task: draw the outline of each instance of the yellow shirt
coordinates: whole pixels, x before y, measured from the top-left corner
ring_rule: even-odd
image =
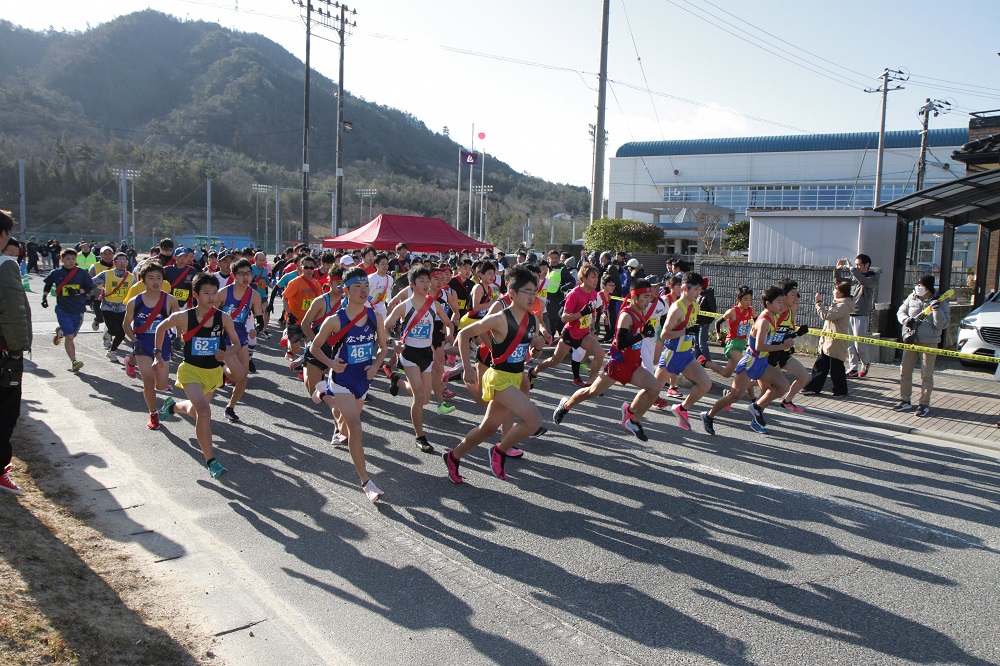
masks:
[[[132,291],[132,287],[137,286],[132,282],[136,279],[132,274],[126,271],[124,277],[120,279],[115,276],[113,269],[109,269],[110,273],[104,278],[103,298],[111,303],[126,303]],[[126,286],[120,287],[119,285],[124,281]],[[130,284],[131,288],[126,288]]]
[[[126,304],[128,302],[137,295],[143,293],[145,290],[145,286],[144,282],[138,280],[129,290],[125,300]],[[167,293],[171,293],[171,286],[165,279],[162,283],[161,290]]]

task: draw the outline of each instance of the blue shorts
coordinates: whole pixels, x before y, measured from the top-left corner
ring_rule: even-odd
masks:
[[[677,375],[681,374],[686,368],[695,358],[693,348],[682,352],[678,352],[665,348],[661,354],[658,363],[658,367],[663,368],[669,373]]]
[[[234,324],[239,342],[239,347],[244,347],[248,345],[249,341],[249,335],[244,322],[234,322]],[[228,334],[222,334],[227,347],[237,347],[229,339]]]
[[[58,304],[55,308],[55,313],[57,317],[58,324],[62,331],[62,336],[76,335],[82,326],[83,320],[83,313],[71,313],[64,310]]]
[[[366,369],[371,364],[367,363],[357,363],[347,366],[343,372],[337,373],[330,372],[332,381],[328,382],[326,393],[332,395],[351,393],[357,399],[364,399],[372,382],[368,379]]]
[[[745,353],[738,363],[735,369],[735,373],[745,372],[750,379],[755,381],[761,378],[769,366],[766,358],[761,359],[753,356],[749,353]]]
[[[155,333],[144,333],[136,336],[136,341],[133,345],[133,352],[135,356],[146,356],[154,359],[155,337]],[[168,332],[164,338],[163,345],[161,352],[161,358],[165,361],[169,361],[174,336]]]

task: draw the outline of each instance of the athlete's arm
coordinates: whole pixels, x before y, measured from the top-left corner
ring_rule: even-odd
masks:
[[[155,328],[155,335],[154,350],[161,350],[163,345],[165,336],[168,331],[176,327],[181,334],[186,333],[187,327],[187,318],[186,313],[176,312],[164,320],[158,323]],[[154,351],[154,366],[162,359],[162,354],[159,354]],[[169,299],[172,298],[168,296],[168,304],[164,307],[169,307]],[[236,339],[235,336],[230,339]]]
[[[234,322],[231,316],[225,312],[221,312],[222,326],[229,340],[234,341],[238,341]],[[225,361],[225,351],[221,349],[217,349],[215,356],[216,360],[220,362]]]
[[[661,332],[661,340],[665,341],[681,337],[686,334],[685,329],[673,330],[681,325],[685,318],[685,314],[681,307],[676,303],[671,305]]]
[[[130,299],[127,304],[123,324],[123,330],[127,339],[131,342],[135,343],[135,338],[133,326],[134,312],[135,299]]]
[[[451,321],[447,316],[441,303],[437,301],[434,301],[433,306],[438,317],[441,321],[443,325],[446,340],[452,338],[454,331]]]
[[[389,352],[387,340],[387,335],[384,320],[380,314],[376,313],[376,337],[379,347],[379,352],[367,369],[367,375],[369,380],[373,380],[382,366],[385,359]]]
[[[462,329],[459,333],[456,343],[464,368],[464,380],[468,385],[477,383],[478,378],[474,364],[470,360],[470,346],[469,341],[473,338],[492,332],[495,338],[502,339],[506,337],[507,329],[506,318],[501,312],[487,316]]]
[[[309,308],[299,323],[305,337],[311,342],[318,336],[314,331],[312,324],[315,319],[321,315],[320,309],[326,309],[325,297],[321,297],[313,300]]]
[[[310,349],[313,356],[322,363],[337,373],[343,372],[346,367],[346,363],[341,358],[332,358],[326,355],[320,348],[323,345],[314,345]],[[340,321],[339,317],[329,317],[323,321],[316,338],[320,340],[325,340],[337,333],[340,329]]]
[[[227,286],[221,289],[217,292],[217,296],[215,302],[215,307],[221,309],[225,304],[227,292],[231,287]]]

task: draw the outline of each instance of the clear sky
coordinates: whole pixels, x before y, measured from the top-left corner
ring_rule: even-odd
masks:
[[[887,130],[919,129],[917,110],[926,97],[951,99],[957,111],[932,120],[932,127],[967,126],[969,110],[1000,109],[1000,43],[994,38],[1000,21],[1000,3],[914,0],[844,0],[834,3],[811,0],[612,0],[609,44],[608,155],[628,141],[878,130],[879,95],[863,93],[864,86],[876,87],[883,68],[905,69],[911,77],[902,91],[890,93]],[[596,122],[601,0],[507,0],[500,2],[465,0],[357,0],[357,27],[346,42],[345,87],[353,95],[409,112],[439,133],[447,125],[453,138],[468,146],[474,130],[488,135],[475,146],[500,157],[517,170],[554,181],[590,186],[593,153],[587,126]],[[147,6],[182,18],[212,21],[239,30],[264,34],[303,58],[304,30],[298,7],[288,0],[49,0],[45,2],[4,3],[3,18],[31,29],[82,30]],[[337,46],[315,38],[312,51],[313,68],[337,80]],[[313,34],[333,40],[333,32],[320,28]]]

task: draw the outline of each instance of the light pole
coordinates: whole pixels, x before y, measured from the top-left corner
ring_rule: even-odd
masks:
[[[122,227],[122,240],[132,239],[132,244],[135,245],[135,219],[134,196],[134,180],[139,177],[141,171],[134,169],[128,169],[125,168],[116,170],[116,175],[121,178]],[[129,223],[128,201],[129,195],[128,186],[131,180],[132,204],[132,215],[131,226]],[[131,227],[132,234],[128,233]]]
[[[265,221],[264,236],[266,239],[267,233],[267,205],[268,195],[271,191],[271,187],[267,185],[256,183],[252,183],[252,190],[256,193],[257,203],[257,226],[256,231],[255,244],[260,245],[260,237],[259,204],[259,197],[260,193],[265,193]]]
[[[377,188],[358,188],[357,193],[360,199],[359,222],[359,226],[363,225],[363,203],[365,198],[368,198],[369,202],[369,217],[370,219],[372,214],[373,198],[378,192]]]
[[[478,236],[480,240],[485,240],[485,228],[484,224],[485,210],[483,203],[484,197],[488,200],[488,196],[493,190],[493,185],[479,185],[474,187],[474,193],[480,196],[480,206],[479,225]]]

